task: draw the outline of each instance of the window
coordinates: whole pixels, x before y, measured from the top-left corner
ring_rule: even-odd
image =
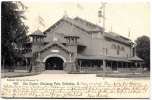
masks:
[[[123,46],[121,47],[121,51],[124,51],[125,50]]]
[[[116,49],[116,45],[114,44],[112,44],[111,48],[114,49]]]
[[[117,45],[117,55],[121,54],[120,53],[120,47],[121,46]]]
[[[119,55],[119,49],[117,49],[117,55]]]
[[[106,47],[106,56],[108,53],[108,49]]]
[[[120,50],[120,46],[118,45],[117,44],[117,49]]]

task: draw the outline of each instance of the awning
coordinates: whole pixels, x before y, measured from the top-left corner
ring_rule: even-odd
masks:
[[[118,61],[129,62],[127,58],[125,57],[118,57],[106,56],[106,60],[114,61]]]
[[[95,60],[101,60],[105,58],[102,56],[90,55],[79,55],[78,54],[77,59],[82,59]]]
[[[99,55],[101,56],[95,55],[78,55],[77,58],[78,59],[92,60],[105,60],[114,61],[118,61],[129,62],[129,60],[128,59],[124,57],[125,58],[119,57],[105,56],[103,56]]]

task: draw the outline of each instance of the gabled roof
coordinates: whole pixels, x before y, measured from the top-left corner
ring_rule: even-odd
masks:
[[[102,28],[94,24],[82,19],[77,17],[74,19],[72,19],[68,17],[62,17],[61,19],[49,28],[45,31],[45,33],[55,26],[62,21],[65,21],[80,29],[87,32],[98,31],[102,31]]]
[[[89,30],[87,31],[94,32],[103,31],[103,28],[97,25],[95,25],[95,24],[88,21],[79,17],[75,17],[74,20],[75,22],[79,24],[79,26],[85,27],[85,28]]]
[[[51,42],[48,44],[38,52],[42,52],[50,48],[51,47],[56,45],[60,47],[67,52],[72,53],[72,51],[71,51],[63,45],[57,42]]]
[[[50,30],[62,21],[64,21],[82,30],[88,33],[97,32],[102,32],[103,30],[103,28],[99,26],[85,20],[81,18],[77,17],[73,19],[72,19],[68,17],[62,17],[61,19],[45,31],[45,33]],[[105,37],[119,42],[129,45],[131,44],[131,40],[125,37],[113,32],[104,32],[104,35]],[[76,35],[76,37],[78,33],[74,33],[69,31],[73,31],[71,30],[68,31],[70,32],[65,34],[70,35]]]
[[[118,41],[125,44],[130,45],[131,41],[131,40],[122,36],[117,34],[118,33],[110,32],[105,32],[104,36],[107,38],[117,41]]]

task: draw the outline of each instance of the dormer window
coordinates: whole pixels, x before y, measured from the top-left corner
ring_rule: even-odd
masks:
[[[114,49],[116,49],[117,48],[115,44],[112,44],[111,48]]]

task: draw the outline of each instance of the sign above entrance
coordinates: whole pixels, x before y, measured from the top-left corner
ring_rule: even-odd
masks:
[[[56,53],[60,51],[58,50],[54,50],[56,49],[52,50],[51,51],[51,52],[55,52]]]
[[[58,41],[58,38],[57,37],[53,37],[53,41]]]

